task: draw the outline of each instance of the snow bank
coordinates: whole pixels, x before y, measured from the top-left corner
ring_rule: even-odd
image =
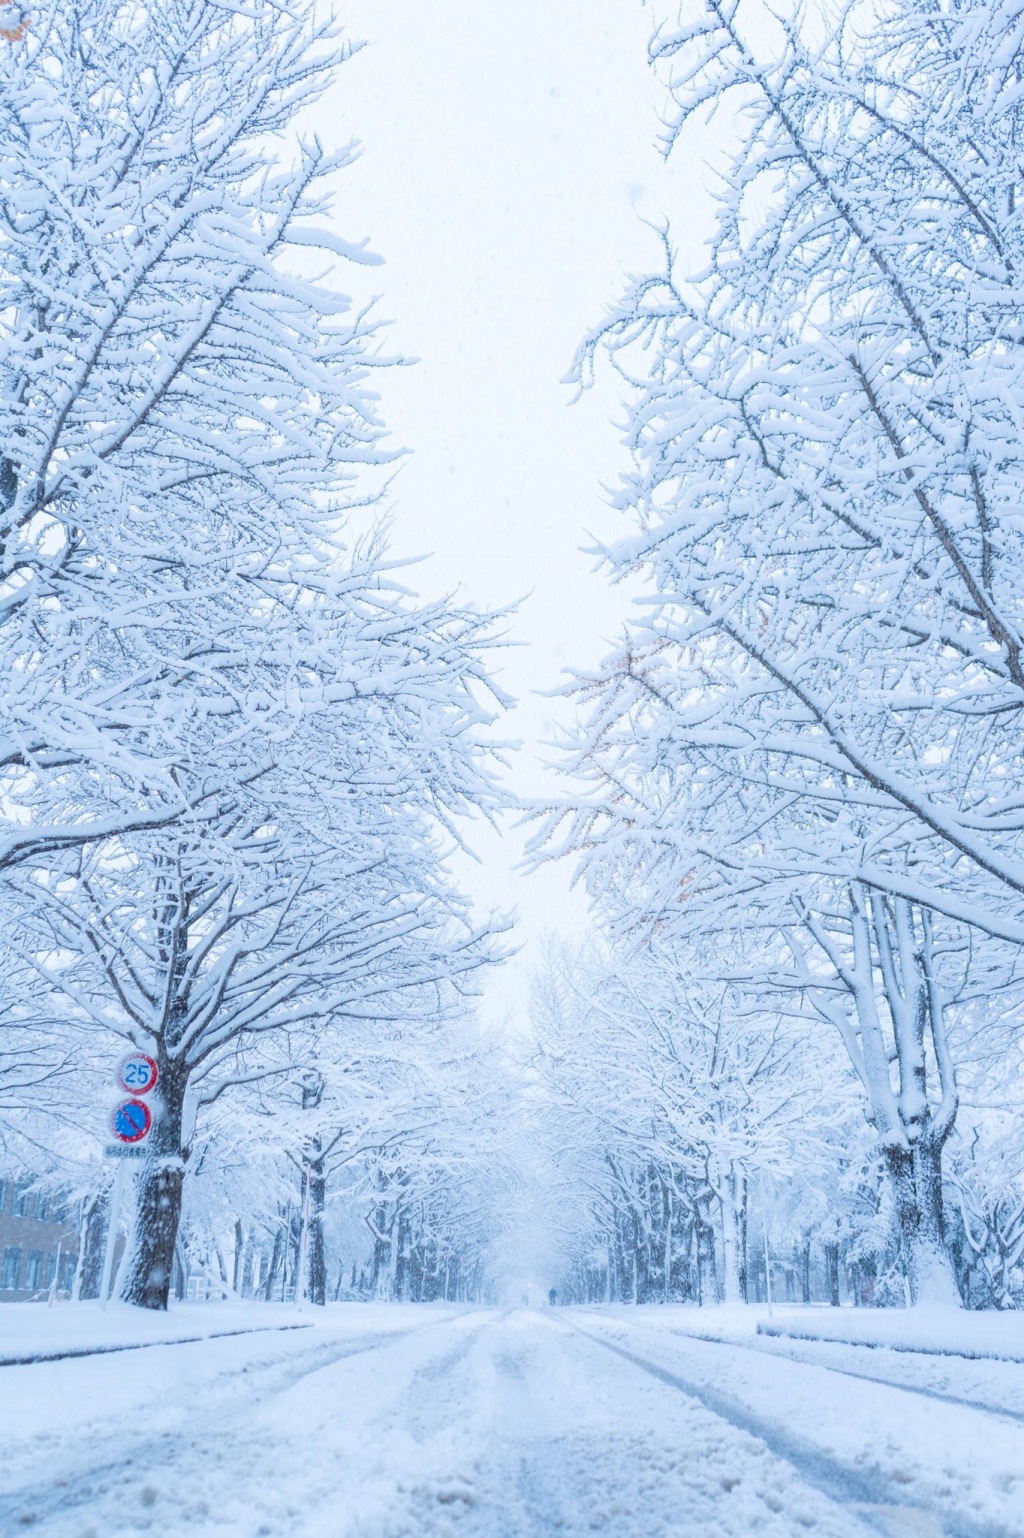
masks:
[[[772,1318],[759,1317],[756,1327],[758,1334],[796,1339],[835,1341],[847,1344],[882,1347],[900,1351],[1024,1362],[1024,1316],[1014,1313],[991,1312],[977,1313],[919,1307],[914,1309],[829,1310],[812,1308],[776,1310]]]
[[[825,1305],[775,1305],[770,1314],[765,1304],[702,1306],[690,1305],[603,1305],[575,1310],[578,1314],[592,1313],[639,1322],[669,1331],[717,1341],[743,1341],[756,1336],[888,1348],[892,1350],[1024,1363],[1024,1313],[988,1311],[970,1312],[942,1308],[886,1309],[831,1308]]]
[[[182,1303],[161,1314],[113,1302],[105,1312],[97,1303],[58,1304],[51,1308],[35,1303],[9,1303],[0,1305],[0,1366],[156,1345],[208,1339],[252,1332],[330,1326],[333,1334],[351,1327],[354,1332],[398,1330],[409,1327],[400,1305],[349,1303],[299,1309],[295,1305],[251,1302],[227,1303]],[[459,1311],[453,1306],[436,1305],[438,1315]]]

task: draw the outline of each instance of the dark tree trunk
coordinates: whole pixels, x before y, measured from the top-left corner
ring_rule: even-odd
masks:
[[[739,1279],[741,1296],[744,1302],[749,1302],[749,1278],[750,1272],[748,1247],[749,1207],[747,1178],[744,1174],[740,1176],[738,1212],[739,1242]]]
[[[234,1229],[234,1249],[232,1279],[232,1289],[237,1295],[241,1295],[244,1277],[245,1247],[245,1235],[241,1220],[236,1218]]]
[[[392,1241],[389,1229],[385,1227],[387,1220],[387,1210],[383,1204],[375,1209],[369,1221],[374,1240],[371,1266],[370,1287],[375,1298],[384,1298],[386,1294],[385,1280],[391,1277]],[[393,1215],[392,1224],[397,1223],[397,1215]]]
[[[713,1198],[710,1191],[696,1201],[694,1208],[694,1234],[695,1238],[697,1299],[699,1306],[712,1305],[718,1300],[718,1285],[715,1252],[715,1228],[708,1209]]]
[[[173,1268],[175,1242],[181,1214],[184,1169],[180,1162],[157,1163],[143,1173],[137,1205],[134,1249],[122,1295],[124,1301],[153,1310],[166,1310]]]
[[[263,1290],[264,1301],[271,1302],[274,1287],[282,1261],[285,1241],[285,1223],[282,1219],[275,1234],[272,1251]]]
[[[396,1220],[396,1227],[393,1231],[392,1259],[392,1295],[396,1301],[409,1301],[408,1288],[410,1239],[409,1220],[406,1212],[400,1212]]]
[[[307,1278],[297,1278],[297,1286],[305,1285],[307,1298],[315,1305],[324,1307],[326,1300],[327,1272],[324,1237],[324,1214],[326,1179],[322,1156],[322,1144],[318,1135],[312,1135],[306,1144],[303,1166],[303,1189],[300,1193],[306,1220]],[[302,1110],[316,1110],[321,1103],[324,1086],[322,1077],[314,1071],[307,1078],[302,1087]]]
[[[288,1237],[289,1242],[283,1279],[282,1301],[285,1301],[285,1292],[288,1286],[292,1286],[294,1298],[299,1298],[298,1289],[301,1283],[300,1272],[302,1237],[302,1208],[290,1215]]]
[[[908,1279],[912,1303],[938,1303],[959,1307],[963,1305],[945,1240],[942,1195],[942,1144],[922,1138],[909,1148],[892,1147],[885,1149],[885,1165],[892,1186],[899,1240]]]
[[[122,1301],[153,1310],[166,1310],[173,1271],[176,1239],[181,1216],[185,1156],[181,1143],[183,1101],[189,1073],[179,1062],[168,1062],[161,1053],[158,1097],[154,1095],[154,1121],[148,1157],[140,1178],[131,1253],[122,1290]]]
[[[309,1166],[308,1264],[308,1298],[315,1305],[324,1306],[326,1301],[327,1270],[324,1237],[324,1214],[326,1181],[322,1161],[316,1161]]]
[[[800,1269],[802,1302],[809,1305],[811,1299],[811,1241],[809,1236],[805,1236],[802,1248]]]
[[[827,1242],[824,1246],[824,1253],[829,1302],[831,1307],[840,1307],[840,1301],[839,1242]]]

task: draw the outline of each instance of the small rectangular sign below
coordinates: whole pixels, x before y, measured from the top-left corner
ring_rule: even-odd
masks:
[[[104,1149],[104,1158],[111,1158],[143,1160],[148,1156],[147,1148],[143,1145],[136,1145],[120,1143],[106,1145]]]

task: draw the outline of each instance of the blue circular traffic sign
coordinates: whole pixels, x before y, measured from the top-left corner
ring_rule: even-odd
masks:
[[[126,1056],[119,1065],[117,1080],[120,1088],[133,1095],[148,1094],[156,1085],[159,1075],[158,1065],[152,1057],[140,1051],[134,1051]]]
[[[152,1123],[152,1114],[147,1104],[140,1100],[132,1099],[121,1103],[114,1111],[111,1124],[114,1136],[122,1143],[133,1144],[141,1142],[149,1133]]]

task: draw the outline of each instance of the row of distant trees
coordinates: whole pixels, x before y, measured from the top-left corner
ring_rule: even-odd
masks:
[[[327,1183],[342,1170],[375,1225],[368,1241],[376,1289],[401,1293],[411,1254],[448,1253],[448,1280],[459,1271],[457,1200],[446,1187],[468,1144],[444,1126],[449,1095],[463,1082],[475,977],[499,956],[498,925],[477,926],[446,865],[463,821],[501,805],[489,726],[505,702],[488,675],[501,621],[461,604],[412,598],[375,522],[391,462],[373,379],[386,363],[375,318],[334,286],[337,268],[379,259],[336,233],[331,198],[355,148],[329,153],[297,124],[352,51],[306,7],[227,7],[205,0],[40,2],[17,35],[0,43],[0,745],[0,1089],[10,1161],[73,1175],[92,1212],[117,1060],[130,1045],[157,1060],[156,1120],[135,1185],[121,1296],[149,1308],[164,1308],[183,1240],[256,1216],[273,1226],[297,1187],[310,1296],[325,1299],[324,1205]],[[181,1227],[188,1172],[207,1174],[206,1207]]]
[[[709,959],[674,943],[615,950],[597,943],[575,950],[553,948],[534,980],[533,1015],[539,1040],[533,1064],[536,1124],[548,1167],[544,1203],[559,1232],[560,1294],[566,1301],[643,1303],[783,1301],[902,1306],[912,1297],[889,1174],[837,1034],[703,975]],[[1024,1197],[1020,1181],[1020,1128],[1013,1113],[968,1113],[948,1143],[943,1171],[943,1244],[963,1302],[970,1307],[1016,1307],[1023,1303]],[[1006,1097],[998,1030],[988,1051],[964,1059],[970,1097]]]
[[[736,1297],[751,1274],[750,1191],[760,1192],[756,1227],[790,1252],[804,1233],[871,1252],[871,1267],[904,1283],[910,1300],[958,1303],[973,1274],[974,1297],[1002,1305],[1022,1300],[1024,1241],[1021,990],[1024,931],[1024,354],[1020,321],[1024,26],[1016,4],[898,0],[778,13],[758,0],[685,0],[651,39],[650,60],[666,92],[665,155],[715,152],[717,227],[702,274],[683,273],[666,225],[662,268],[636,280],[580,349],[575,377],[585,388],[602,358],[622,379],[631,464],[614,499],[632,528],[605,556],[611,577],[643,585],[643,614],[602,668],[574,684],[584,720],[567,767],[586,787],[548,814],[537,847],[577,854],[609,951],[548,976],[541,990],[550,1041],[552,1117],[585,1130],[593,1232],[581,1240],[582,1272],[611,1245],[602,1286],[621,1296],[674,1288],[672,1251],[691,1245],[687,1290]]]

